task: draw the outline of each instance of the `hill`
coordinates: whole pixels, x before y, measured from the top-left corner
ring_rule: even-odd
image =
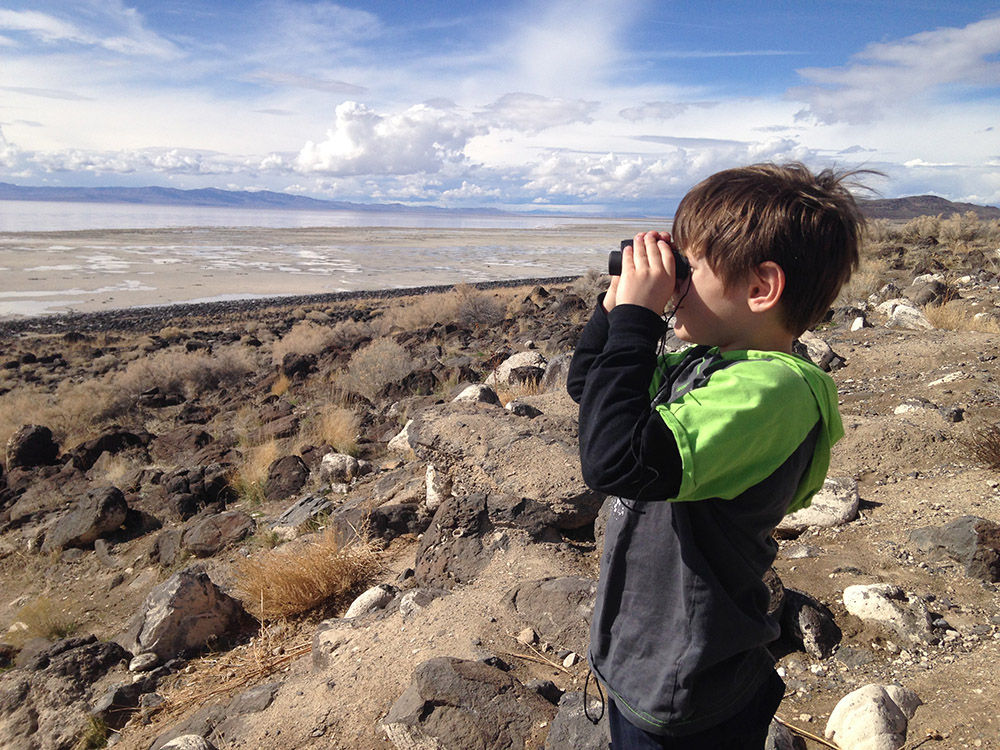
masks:
[[[860,204],[863,212],[870,219],[906,220],[926,215],[930,216],[943,215],[947,217],[954,213],[974,212],[982,220],[1000,219],[1000,208],[992,206],[983,206],[961,202],[955,202],[933,195],[922,195],[888,199],[862,200]]]

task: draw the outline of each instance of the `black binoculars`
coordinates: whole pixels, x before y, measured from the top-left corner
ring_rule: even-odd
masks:
[[[619,250],[612,250],[609,255],[608,268],[609,275],[614,276],[620,276],[622,267],[622,251],[625,247],[633,244],[633,239],[627,239],[621,241]],[[675,262],[676,276],[677,280],[682,280],[687,278],[690,273],[690,266],[686,259],[676,249],[672,249]]]

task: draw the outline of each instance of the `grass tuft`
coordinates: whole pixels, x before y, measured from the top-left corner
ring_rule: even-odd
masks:
[[[975,429],[970,437],[960,439],[960,443],[976,461],[995,471],[1000,471],[1000,425],[992,424],[987,426]]]
[[[70,636],[79,630],[80,625],[71,614],[47,596],[40,596],[22,607],[15,616],[15,621],[23,624],[25,627],[12,632],[9,637],[16,641],[15,645],[23,644],[32,638],[39,637],[54,641]]]
[[[287,545],[275,550],[264,551],[241,562],[236,573],[236,589],[248,610],[264,622],[298,617],[317,611],[328,611],[343,607],[349,598],[370,581],[383,568],[376,544],[363,535],[351,544],[341,545],[336,532],[331,529],[322,533],[316,540],[289,550]]]

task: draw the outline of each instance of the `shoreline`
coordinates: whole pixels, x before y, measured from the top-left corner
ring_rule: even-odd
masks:
[[[94,333],[105,331],[125,331],[146,333],[158,330],[173,321],[201,317],[240,320],[268,310],[308,305],[334,304],[365,299],[380,300],[434,293],[446,292],[454,288],[455,283],[383,289],[370,289],[311,294],[272,296],[258,296],[210,302],[177,302],[153,305],[126,307],[109,310],[74,312],[0,319],[0,335],[28,333],[46,335],[64,334],[69,332]],[[569,283],[580,275],[556,276],[470,282],[469,286],[482,290]]]

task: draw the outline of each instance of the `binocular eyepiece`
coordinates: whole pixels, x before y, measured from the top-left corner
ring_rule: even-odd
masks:
[[[622,251],[625,247],[633,244],[633,239],[627,239],[621,241],[619,250],[612,250],[609,255],[608,270],[609,275],[614,276],[620,276],[622,268]],[[685,258],[677,250],[672,248],[675,264],[676,276],[677,280],[682,280],[687,278],[690,273],[690,266]]]

